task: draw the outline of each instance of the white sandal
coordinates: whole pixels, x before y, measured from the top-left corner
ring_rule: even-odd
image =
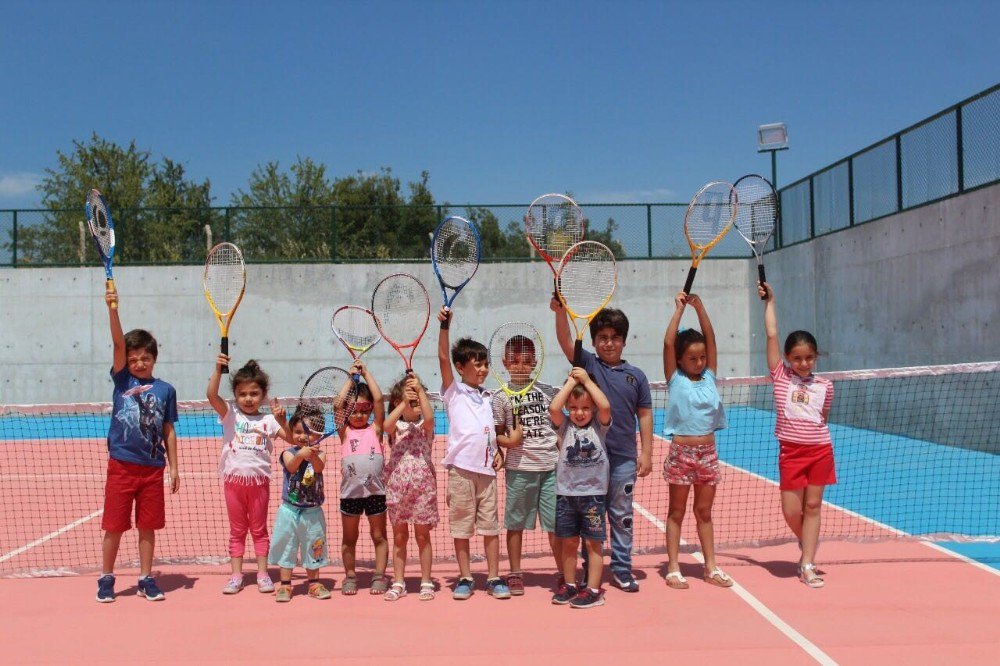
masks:
[[[429,601],[435,599],[435,588],[433,582],[422,582],[420,586],[419,599],[422,601]]]
[[[734,582],[730,576],[717,567],[716,567],[711,571],[704,574],[704,579],[707,583],[724,588],[728,588],[733,586]]]
[[[686,578],[682,575],[680,571],[675,571],[673,572],[669,572],[665,577],[665,582],[667,586],[673,589],[688,589],[689,585]]]
[[[798,573],[800,581],[809,587],[815,589],[822,588],[825,584],[824,579],[817,574],[815,564],[811,563],[798,566]]]
[[[407,593],[404,583],[400,582],[394,582],[384,594],[384,601],[395,601],[406,595]]]

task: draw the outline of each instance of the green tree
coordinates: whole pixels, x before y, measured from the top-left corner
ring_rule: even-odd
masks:
[[[510,221],[502,229],[500,221],[491,209],[483,207],[471,207],[466,209],[466,217],[475,224],[480,236],[482,258],[490,259],[527,258],[532,254],[522,226],[518,222]]]
[[[614,232],[619,228],[613,217],[609,217],[606,222],[603,230],[599,230],[589,226],[586,233],[586,239],[599,242],[607,246],[612,252],[617,260],[626,259],[626,253],[621,243],[614,238]]]

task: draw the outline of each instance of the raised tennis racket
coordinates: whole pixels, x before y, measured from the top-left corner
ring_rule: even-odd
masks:
[[[582,241],[569,248],[561,260],[557,277],[557,293],[568,314],[576,332],[573,363],[574,367],[582,367],[582,342],[585,329],[589,323],[611,299],[615,291],[617,283],[617,271],[614,255],[608,247],[596,241]]]
[[[235,312],[239,305],[244,293],[246,281],[246,275],[243,257],[238,247],[231,243],[225,242],[217,245],[210,250],[206,262],[203,275],[203,284],[205,296],[218,322],[221,335],[220,351],[228,356],[229,330]],[[229,373],[228,366],[222,366],[221,373]]]
[[[523,398],[534,385],[541,372],[544,356],[544,346],[540,335],[532,324],[524,322],[509,322],[500,326],[491,337],[489,345],[489,359],[491,371],[510,402],[514,416],[518,414]]]
[[[775,230],[778,209],[776,192],[768,180],[758,175],[746,175],[737,180],[734,186],[738,201],[738,208],[734,224],[739,233],[750,246],[757,260],[759,283],[762,287],[766,281],[763,254]],[[761,300],[766,300],[766,294]]]
[[[412,360],[416,349],[427,328],[430,315],[430,306],[427,292],[421,281],[410,275],[401,273],[391,275],[383,279],[376,287],[373,293],[371,310],[375,319],[377,330],[385,341],[397,351],[404,362],[407,374],[412,373]]]
[[[354,360],[358,360],[381,340],[372,312],[365,308],[352,305],[345,305],[336,310],[331,321],[331,328],[334,334],[344,346]],[[355,382],[360,381],[360,375],[353,375]]]
[[[449,309],[458,294],[477,272],[481,256],[481,247],[479,235],[473,224],[465,218],[458,216],[449,216],[439,224],[433,235],[431,254],[433,268],[440,284],[445,308]],[[441,322],[441,329],[448,329],[450,319]],[[449,297],[449,290],[453,291]]]
[[[556,290],[555,279],[558,274],[558,265],[570,247],[584,240],[586,225],[586,220],[581,209],[574,200],[567,196],[553,193],[543,195],[535,199],[530,205],[524,219],[527,238],[541,258],[548,264],[554,275],[554,291]]]
[[[88,194],[85,207],[88,227],[104,267],[106,276],[106,286],[108,290],[115,291],[112,268],[115,251],[115,233],[114,224],[108,207],[101,193],[96,189],[91,189]],[[117,309],[117,302],[111,304],[112,309]]]
[[[726,234],[732,226],[738,207],[737,193],[731,184],[724,182],[711,182],[701,188],[691,201],[685,214],[684,229],[692,254],[692,263],[683,290],[686,295],[690,292],[699,263],[707,254]]]
[[[338,432],[353,411],[357,396],[357,385],[348,371],[338,367],[328,366],[315,371],[306,381],[300,393],[297,410],[309,410],[309,416],[301,421],[306,432],[321,433],[320,441]],[[321,427],[317,413],[323,416],[323,422]]]

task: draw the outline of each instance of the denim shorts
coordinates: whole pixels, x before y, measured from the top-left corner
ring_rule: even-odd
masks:
[[[580,537],[601,542],[605,540],[606,525],[605,512],[606,496],[573,496],[557,495],[555,535],[557,538]]]

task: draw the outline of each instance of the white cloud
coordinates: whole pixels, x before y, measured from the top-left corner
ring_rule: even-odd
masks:
[[[0,199],[11,199],[23,197],[34,192],[37,185],[41,182],[42,178],[41,174],[27,173],[15,173],[11,174],[0,175]]]
[[[668,203],[676,199],[676,193],[668,188],[658,188],[654,189],[645,189],[586,193],[575,198],[581,202],[610,203]]]

